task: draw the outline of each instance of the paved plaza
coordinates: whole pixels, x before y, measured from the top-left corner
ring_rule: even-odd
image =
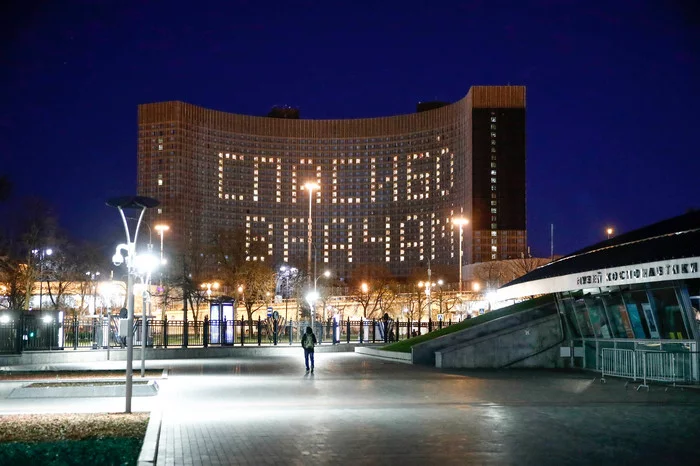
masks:
[[[253,465],[398,464],[402,465],[455,464],[570,465],[585,464],[698,464],[700,456],[700,393],[697,389],[679,390],[653,386],[650,392],[625,389],[624,382],[611,378],[604,386],[589,372],[526,370],[449,372],[385,361],[352,353],[318,353],[315,374],[305,373],[301,349],[280,349],[280,355],[202,360],[149,361],[148,368],[167,368],[168,375],[157,397],[134,397],[133,410],[162,412],[157,465]],[[0,392],[0,414],[16,412],[58,412],[123,411],[124,398],[17,400],[4,397],[15,383],[3,383]]]
[[[653,386],[650,393],[625,390],[624,383],[610,380],[605,386],[593,380],[594,374],[544,371],[493,371],[449,373],[351,354],[318,354],[315,374],[305,374],[301,357],[282,356],[273,358],[212,360],[173,366],[161,392],[163,420],[157,465],[293,464],[554,464],[698,464],[700,456],[696,441],[700,436],[700,393],[694,390],[668,390]]]

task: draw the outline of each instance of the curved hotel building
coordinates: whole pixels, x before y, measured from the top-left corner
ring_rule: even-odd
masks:
[[[161,205],[149,213],[152,223],[169,223],[168,242],[180,251],[201,248],[223,231],[240,231],[250,260],[264,260],[274,267],[287,263],[306,270],[309,210],[312,218],[312,246],[319,269],[331,269],[339,279],[351,277],[353,267],[369,264],[384,264],[395,276],[406,277],[418,268],[446,266],[457,272],[459,261],[459,227],[451,221],[462,216],[471,221],[463,230],[463,264],[518,257],[526,251],[525,151],[525,88],[521,86],[474,86],[463,99],[451,104],[434,102],[418,105],[417,113],[377,118],[325,120],[299,119],[297,112],[287,110],[262,117],[222,112],[176,101],[139,105],[138,193],[161,200]],[[307,182],[316,182],[319,189],[305,189]]]

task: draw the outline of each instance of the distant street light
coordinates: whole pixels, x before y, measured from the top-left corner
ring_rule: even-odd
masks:
[[[614,233],[614,229],[611,227],[609,227],[606,229],[607,239],[610,239],[611,235]]]
[[[42,309],[43,293],[43,266],[45,257],[53,255],[53,251],[50,247],[45,249],[36,249],[32,250],[33,254],[38,257],[39,265],[39,276],[40,286],[39,307],[39,311],[43,310]]]
[[[212,289],[217,290],[219,289],[220,285],[218,282],[213,282],[211,283],[202,283],[201,286],[202,289],[206,289],[207,299],[211,301]]]

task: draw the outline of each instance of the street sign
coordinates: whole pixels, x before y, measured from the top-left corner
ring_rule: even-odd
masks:
[[[444,319],[444,314],[439,314],[437,315],[438,321],[443,321]]]
[[[268,306],[267,309],[267,318],[272,317],[273,313],[273,308],[272,306]]]
[[[275,320],[279,320],[279,315],[278,311],[274,311],[272,315],[273,319]]]

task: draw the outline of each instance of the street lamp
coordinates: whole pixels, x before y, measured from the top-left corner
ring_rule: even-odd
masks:
[[[317,291],[317,283],[319,278],[323,277],[327,278],[331,276],[331,272],[327,270],[324,273],[314,278],[314,287],[313,291],[314,297],[315,295],[314,301],[318,299],[319,295]],[[310,314],[311,316],[311,324],[312,330],[314,327],[314,321],[315,307],[316,306],[312,307]]]
[[[312,208],[313,190],[320,190],[319,184],[315,182],[308,182],[303,185],[309,191],[309,201],[308,226],[307,251],[307,271],[308,281],[309,287],[311,284],[311,258],[312,236]]]
[[[162,224],[158,224],[153,227],[157,230],[160,236],[160,261],[163,266],[165,263],[163,254],[164,236],[164,232],[168,231],[170,227],[168,225]]]
[[[614,233],[614,229],[611,227],[607,227],[606,231],[607,237],[607,239],[610,239],[611,235]]]
[[[289,288],[289,281],[290,275],[296,277],[297,269],[293,267],[284,266],[284,265],[279,268],[283,275],[282,276],[285,280],[285,286],[284,291],[282,294],[283,298],[285,301],[285,322],[288,321],[288,310]]]
[[[39,311],[43,310],[42,309],[43,293],[43,263],[46,256],[51,256],[53,252],[52,248],[48,248],[43,250],[35,249],[31,252],[36,255],[39,259],[39,276],[40,286],[39,307]]]
[[[144,288],[142,294],[142,327],[141,350],[141,378],[145,377],[145,357],[147,337],[148,316],[150,316],[150,306],[151,302],[150,285],[150,281],[152,272],[157,266],[157,259],[153,256],[149,253],[137,255],[135,258],[136,268],[141,277]]]
[[[96,302],[97,292],[97,285],[98,284],[94,283],[97,278],[100,274],[100,272],[91,272],[90,271],[86,272],[86,274],[90,279],[92,283],[93,289],[93,308],[91,314],[92,315],[96,314],[97,310]]]
[[[459,291],[461,295],[462,289],[462,278],[463,256],[463,251],[462,247],[463,241],[463,229],[464,225],[468,224],[469,220],[462,217],[452,219],[452,223],[459,226]]]
[[[125,413],[131,413],[132,384],[133,368],[133,330],[134,308],[134,278],[137,272],[135,265],[136,253],[135,249],[139,230],[146,209],[159,205],[159,200],[143,196],[122,196],[124,197],[113,198],[107,201],[107,205],[118,209],[124,225],[127,240],[126,244],[118,244],[113,259],[114,266],[119,266],[125,262],[128,270],[127,291],[128,302],[127,307],[128,312],[127,325],[127,352],[126,371],[125,396],[126,400]],[[140,212],[132,240],[126,216],[124,212],[124,210],[140,210]]]
[[[311,325],[312,330],[313,330],[314,322],[315,302],[319,299],[319,294],[318,292],[314,290],[315,291],[310,291],[306,296],[307,301],[310,307]]]

